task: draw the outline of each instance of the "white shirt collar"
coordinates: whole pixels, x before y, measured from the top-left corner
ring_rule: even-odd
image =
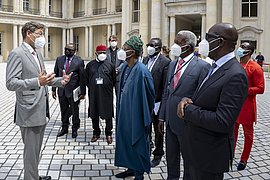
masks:
[[[235,53],[233,52],[231,52],[225,55],[220,58],[215,62],[218,67],[220,67],[230,60],[231,59],[235,57]]]

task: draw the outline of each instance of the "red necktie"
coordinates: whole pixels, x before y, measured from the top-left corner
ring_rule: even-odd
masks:
[[[181,69],[182,65],[185,61],[182,59],[180,60],[179,60],[177,68],[176,73],[174,76],[173,82],[174,84],[173,83],[174,89],[175,89],[177,85],[180,78],[181,73]]]
[[[70,63],[70,59],[69,56],[66,62],[66,73],[68,71]]]

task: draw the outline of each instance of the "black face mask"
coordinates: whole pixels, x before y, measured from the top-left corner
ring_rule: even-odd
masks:
[[[65,49],[65,55],[68,57],[72,57],[74,55],[74,51],[70,49],[66,48]]]

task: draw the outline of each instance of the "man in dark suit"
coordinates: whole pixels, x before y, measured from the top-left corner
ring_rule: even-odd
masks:
[[[74,102],[73,95],[73,90],[80,86],[81,94],[79,99],[84,99],[86,91],[84,71],[84,61],[78,56],[74,55],[75,51],[75,46],[71,43],[66,45],[65,50],[65,55],[58,57],[55,64],[54,71],[57,77],[61,77],[64,69],[66,73],[73,72],[71,81],[63,88],[58,88],[58,93],[60,105],[61,115],[62,127],[61,131],[57,134],[57,138],[58,137],[62,136],[68,133],[69,118],[72,114],[72,138],[77,138],[77,131],[80,126],[79,111],[79,104],[80,100]],[[52,89],[52,95],[55,100],[56,98],[56,89],[54,86]]]
[[[148,56],[143,59],[143,62],[151,72],[153,78],[155,91],[155,109],[153,113],[152,118],[154,128],[155,136],[155,149],[153,152],[154,158],[151,163],[152,168],[160,164],[161,159],[164,154],[163,145],[163,133],[158,132],[158,112],[160,105],[161,100],[162,98],[162,94],[165,84],[170,60],[163,55],[161,54],[162,42],[160,38],[152,38],[146,46],[147,46],[147,50]],[[152,137],[150,132],[150,139],[152,143]],[[152,132],[152,127],[151,130]]]
[[[248,93],[248,80],[245,72],[235,57],[234,51],[238,38],[237,30],[233,25],[225,23],[219,23],[211,27],[206,35],[206,39],[209,43],[209,57],[215,61],[214,66],[210,69],[208,74],[201,85],[197,89],[192,99],[187,98],[183,98],[178,106],[178,114],[180,118],[184,117],[186,124],[183,140],[183,154],[184,158],[189,164],[190,173],[193,180],[223,180],[223,173],[229,171],[229,166],[233,159],[233,151],[234,147],[233,132],[234,124]]]
[[[175,44],[171,47],[172,55],[177,56],[177,60],[171,62],[169,66],[166,83],[162,99],[161,106],[159,114],[159,128],[160,132],[163,132],[163,125],[166,120],[166,155],[168,174],[167,180],[175,180],[180,178],[180,162],[182,150],[182,136],[184,128],[184,123],[177,115],[177,106],[183,97],[192,97],[197,87],[207,74],[210,65],[203,61],[193,54],[194,49],[197,42],[196,35],[190,31],[180,31],[177,35],[175,39]],[[188,168],[184,163],[184,179],[189,179]]]

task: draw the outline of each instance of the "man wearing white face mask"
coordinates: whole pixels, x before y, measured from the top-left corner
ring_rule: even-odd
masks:
[[[164,134],[164,120],[166,123],[166,155],[168,174],[167,180],[175,180],[180,178],[180,161],[182,153],[182,137],[184,130],[184,123],[177,115],[177,106],[183,97],[187,96],[192,97],[197,87],[207,74],[210,65],[200,59],[194,55],[194,49],[196,45],[197,41],[196,35],[192,32],[183,30],[178,32],[175,39],[175,44],[171,47],[171,51],[172,55],[176,57],[176,60],[172,61],[169,66],[166,82],[162,98],[160,110],[159,115],[159,131]],[[184,175],[183,179],[188,180],[190,179],[188,167],[186,161],[184,161]]]
[[[113,105],[113,88],[115,85],[116,79],[116,75],[115,68],[114,64],[107,59],[106,52],[106,45],[100,45],[96,47],[96,59],[88,63],[85,70],[86,71],[86,75],[88,91],[89,102],[88,115],[92,120],[93,132],[93,136],[90,142],[96,142],[100,137],[101,131],[99,125],[99,118],[105,119],[106,123],[105,132],[107,144],[112,144],[112,127],[113,129],[112,117],[114,116]]]
[[[6,70],[6,86],[8,90],[16,92],[16,100],[14,121],[20,128],[22,138],[24,145],[23,162],[24,160],[24,180],[50,180],[51,176],[39,176],[38,169],[39,160],[45,128],[47,123],[46,115],[49,119],[48,89],[47,88],[48,85],[61,87],[69,82],[70,76],[73,74],[67,75],[64,71],[62,77],[55,78],[55,74],[51,73],[47,75],[45,68],[42,55],[38,50],[43,47],[45,43],[44,32],[44,25],[36,22],[27,22],[22,28],[23,43],[18,47],[11,51],[9,55]]]
[[[115,92],[117,96],[117,87],[119,80],[119,76],[117,75],[119,75],[121,70],[121,66],[122,66],[124,61],[120,60],[117,55],[120,49],[117,46],[118,42],[117,40],[117,36],[113,35],[112,34],[109,38],[109,40],[110,46],[107,48],[106,53],[108,62],[109,61],[113,63],[116,69],[116,76],[117,74],[116,81]]]
[[[80,99],[84,99],[86,92],[85,82],[84,69],[84,61],[80,57],[75,55],[75,48],[74,44],[70,43],[65,46],[64,51],[65,55],[57,57],[55,64],[54,71],[57,77],[62,76],[63,69],[68,73],[73,72],[72,78],[70,82],[64,87],[58,89],[58,94],[60,106],[62,126],[61,131],[57,135],[58,138],[68,133],[69,121],[70,115],[72,115],[72,138],[76,138],[78,134],[76,133],[80,126],[79,109]],[[80,87],[81,93],[78,101],[74,102],[73,90]],[[52,97],[56,100],[56,87],[52,87]]]
[[[170,60],[163,55],[161,54],[162,42],[160,38],[152,38],[146,46],[147,46],[147,50],[148,56],[143,59],[143,62],[151,72],[153,78],[155,91],[155,109],[152,115],[152,119],[154,128],[155,136],[154,143],[155,141],[155,148],[153,152],[154,158],[151,162],[151,166],[153,167],[157,166],[160,162],[163,155],[164,155],[163,144],[163,134],[158,131],[158,113],[162,96],[162,93],[164,88],[168,70],[168,65],[169,67]],[[150,132],[150,142],[152,146],[154,145],[152,141],[152,137]],[[152,133],[152,126],[150,130]]]

